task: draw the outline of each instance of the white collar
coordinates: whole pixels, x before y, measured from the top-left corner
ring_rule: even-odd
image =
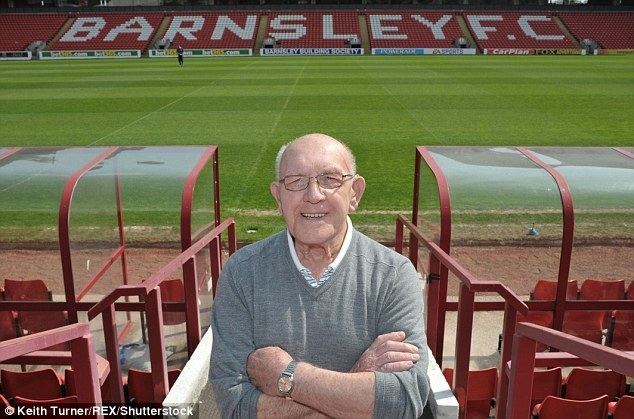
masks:
[[[347,252],[351,242],[352,238],[352,234],[353,228],[350,217],[348,215],[346,220],[347,224],[347,229],[345,237],[342,245],[335,260],[331,264],[327,265],[334,271],[338,266]],[[301,263],[296,252],[294,245],[294,239],[287,228],[287,240],[291,256],[294,263],[298,270],[307,269]]]

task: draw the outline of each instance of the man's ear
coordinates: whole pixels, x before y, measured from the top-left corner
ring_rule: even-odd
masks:
[[[271,183],[270,187],[270,191],[277,204],[278,211],[282,214],[282,210],[280,196],[280,183],[275,181]]]
[[[361,176],[356,176],[352,181],[352,194],[349,207],[349,212],[354,212],[357,208],[365,190],[366,184],[365,179]]]

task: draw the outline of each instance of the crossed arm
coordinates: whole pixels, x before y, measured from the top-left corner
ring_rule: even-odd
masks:
[[[405,333],[399,331],[381,335],[367,348],[348,373],[337,372],[319,368],[304,362],[299,363],[294,374],[294,386],[291,400],[281,397],[276,385],[281,373],[292,359],[290,355],[279,347],[268,347],[257,349],[250,354],[247,361],[247,372],[251,382],[263,393],[258,400],[258,417],[351,417],[372,417],[374,408],[375,371],[384,372],[408,371],[419,360],[418,347],[405,342]]]

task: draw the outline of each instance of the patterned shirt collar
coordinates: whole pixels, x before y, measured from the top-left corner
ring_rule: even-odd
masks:
[[[308,284],[315,288],[324,284],[334,273],[334,272],[341,262],[347,252],[351,242],[353,228],[350,217],[347,217],[347,231],[342,245],[335,260],[330,264],[327,267],[319,281],[314,278],[309,269],[308,269],[302,265],[296,252],[294,245],[294,240],[287,228],[287,240],[290,252],[293,262]]]

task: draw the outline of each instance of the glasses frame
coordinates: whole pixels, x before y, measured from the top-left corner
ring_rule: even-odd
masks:
[[[292,192],[297,192],[306,190],[310,184],[311,179],[315,179],[316,182],[319,187],[326,190],[334,190],[340,188],[348,180],[354,178],[357,174],[340,174],[341,178],[341,185],[332,188],[323,186],[320,182],[318,178],[325,175],[340,175],[336,173],[322,173],[315,176],[292,175],[288,175],[278,181],[279,183],[283,184],[285,189]],[[289,189],[285,181],[290,177],[308,178],[308,180],[305,187],[300,189]]]

